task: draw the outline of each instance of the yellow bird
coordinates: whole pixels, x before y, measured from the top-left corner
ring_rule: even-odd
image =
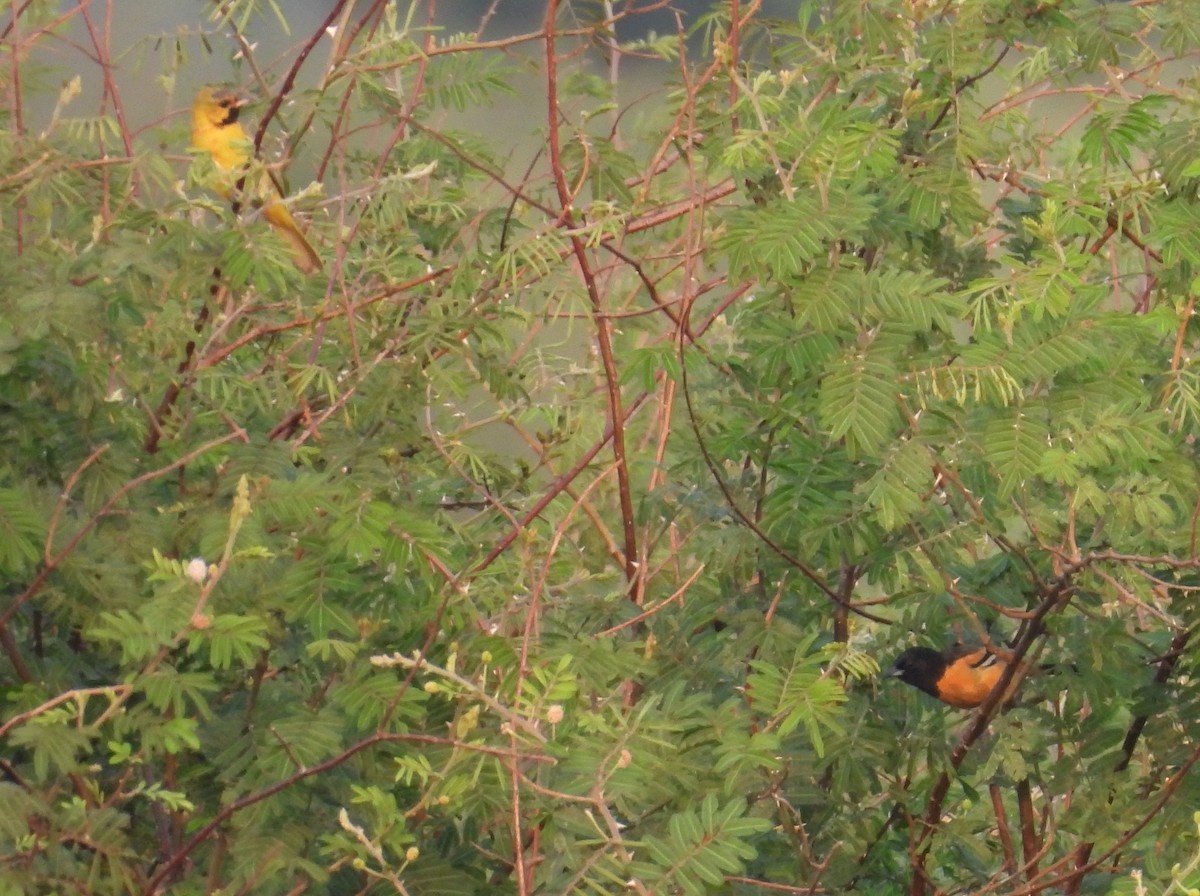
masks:
[[[245,102],[234,93],[209,87],[199,90],[192,107],[192,144],[194,148],[208,153],[219,170],[237,175],[215,186],[222,196],[229,198],[238,178],[245,176],[252,149],[251,141],[238,121],[240,110]],[[323,267],[320,258],[302,233],[286,205],[275,200],[282,196],[269,176],[263,176],[256,186],[246,185],[244,192],[253,204],[263,206],[263,215],[287,243],[298,269],[306,274],[314,273]]]

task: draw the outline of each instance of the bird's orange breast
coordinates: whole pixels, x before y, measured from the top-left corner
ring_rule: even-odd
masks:
[[[989,657],[986,651],[981,650],[949,665],[938,682],[939,697],[946,703],[959,708],[974,708],[983,702],[995,687],[1006,666],[994,656]]]

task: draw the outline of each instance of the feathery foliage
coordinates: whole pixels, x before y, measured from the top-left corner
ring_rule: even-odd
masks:
[[[93,4],[16,4],[2,33],[0,351],[0,894],[383,893],[893,894],[1178,893],[1198,887],[1197,589],[1200,222],[1200,28],[1187,2],[799,2],[773,20],[758,2],[714,3],[676,32],[658,0],[614,4],[547,0],[530,32],[501,35],[498,16],[453,35],[431,13],[450,4],[338,2],[284,51],[259,48],[293,11],[261,0],[232,0],[180,32],[115,47]],[[185,151],[190,93],[228,59],[264,166],[291,179],[288,202],[325,264],[305,277],[254,208],[235,211],[203,188],[211,162]],[[961,640],[1004,645],[1036,667],[1011,709],[951,710],[880,674],[902,648]]]

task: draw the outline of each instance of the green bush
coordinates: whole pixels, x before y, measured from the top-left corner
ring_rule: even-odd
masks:
[[[425,4],[343,4],[274,63],[257,43],[284,27],[274,4],[222,3],[204,26],[117,47],[95,4],[16,4],[3,31],[0,280],[0,893],[731,893],[988,894],[1182,892],[1196,885],[1198,531],[1196,297],[1200,252],[1198,20],[1187,2],[802,2],[785,21],[749,1],[716,4],[685,33],[656,36],[658,0],[611,4],[549,0],[540,30],[509,37],[439,31]],[[206,189],[212,162],[186,151],[189,96],[211,73],[221,59],[253,100],[244,117],[265,166],[292,176],[288,199],[325,264],[305,277],[254,207],[233,208]],[[1035,669],[1012,706],[955,711],[879,674],[903,648],[962,640],[1003,647]]]

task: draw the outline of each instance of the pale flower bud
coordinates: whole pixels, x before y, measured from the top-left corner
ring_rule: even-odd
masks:
[[[186,576],[195,583],[200,584],[207,578],[208,572],[208,564],[201,558],[197,557],[190,560],[187,565],[185,571]]]

